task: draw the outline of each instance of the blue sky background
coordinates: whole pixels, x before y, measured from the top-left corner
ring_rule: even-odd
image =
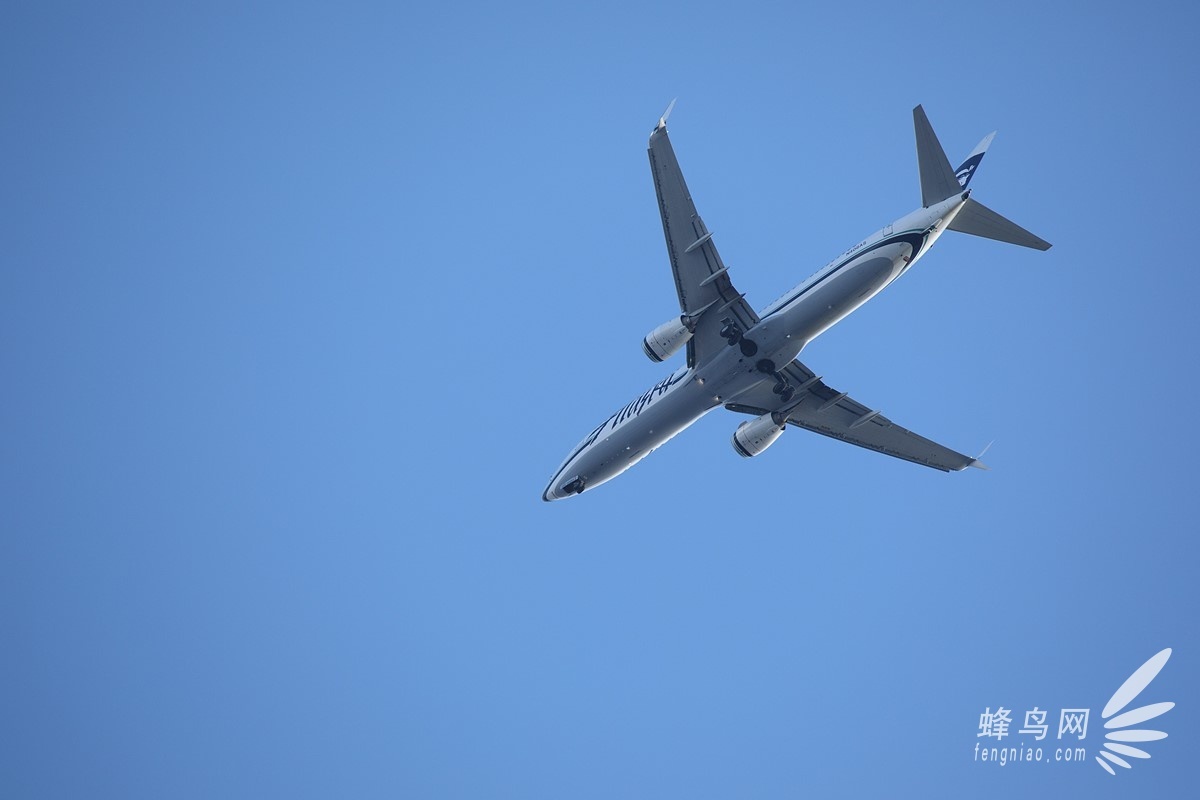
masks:
[[[1197,274],[1188,241],[1196,223],[1197,12],[1185,4],[829,5],[699,3],[562,5],[8,3],[0,27],[0,527],[0,786],[8,797],[406,797],[1175,796],[1194,792],[1198,661],[1195,517]],[[677,310],[644,147],[654,121],[676,95],[671,135],[691,188],[738,286],[760,308],[854,242],[919,204],[910,109],[922,102],[953,162],[993,128],[1000,132],[973,185],[977,198],[1055,243],[1047,254],[950,234],[907,277],[810,346],[803,359],[830,383],[908,427],[962,450],[990,449],[991,472],[945,475],[793,430],[756,460],[738,459],[728,441],[740,418],[716,411],[614,483],[567,503],[543,504],[539,494],[565,452],[600,421],[674,368],[646,361],[640,337]],[[972,761],[980,712],[1091,707],[1086,763],[995,766]],[[1103,703],[1135,668],[1165,646],[1175,654],[1139,701],[1176,701],[1150,759],[1112,778],[1094,764]]]

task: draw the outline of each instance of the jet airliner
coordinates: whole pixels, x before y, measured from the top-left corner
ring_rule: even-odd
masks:
[[[987,135],[956,170],[952,168],[921,106],[913,111],[923,205],[855,245],[757,314],[735,287],[685,183],[665,126],[673,102],[650,134],[648,153],[681,313],[651,331],[642,342],[644,353],[655,362],[665,361],[686,346],[686,363],[600,424],[571,451],[542,493],[546,502],[571,497],[609,481],[718,406],[752,417],[738,426],[731,439],[734,450],[745,458],[760,455],[791,425],[945,472],[983,466],[981,462],[909,431],[842,392],[832,388],[797,358],[806,345],[908,271],[948,229],[1040,250],[1052,245],[972,199],[969,185],[995,133]]]

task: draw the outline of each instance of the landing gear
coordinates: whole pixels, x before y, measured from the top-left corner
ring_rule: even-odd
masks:
[[[719,333],[722,337],[726,339],[731,346],[736,344],[742,339],[742,332],[739,326],[732,318],[727,317],[722,320],[722,326]]]
[[[782,402],[787,403],[793,398],[795,390],[787,381],[781,372],[774,375],[776,382],[772,391],[780,396]]]
[[[795,389],[790,384],[782,372],[776,370],[776,367],[773,361],[769,359],[762,359],[756,363],[756,369],[760,372],[770,375],[775,378],[775,383],[772,392],[779,395],[782,402],[787,403],[794,397]]]
[[[744,337],[743,332],[737,322],[729,316],[722,320],[722,326],[720,330],[720,335],[727,340],[730,346],[738,345],[744,357],[751,357],[758,353],[758,345],[751,340]]]

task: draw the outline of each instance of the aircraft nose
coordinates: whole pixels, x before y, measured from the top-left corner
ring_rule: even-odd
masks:
[[[549,502],[556,500],[564,499],[573,495],[582,493],[585,487],[584,480],[581,476],[577,476],[572,479],[564,482],[560,482],[557,486],[553,479],[541,496],[543,500]]]

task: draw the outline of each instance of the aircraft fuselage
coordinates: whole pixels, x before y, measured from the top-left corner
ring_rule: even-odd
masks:
[[[759,313],[760,321],[742,335],[757,346],[752,356],[733,345],[697,368],[682,367],[604,421],[569,454],[542,494],[545,501],[562,499],[613,479],[714,408],[730,402],[757,385],[775,379],[760,367],[764,361],[783,366],[795,359],[806,345],[904,274],[933,245],[965,203],[969,191],[911,213],[856,244]]]

